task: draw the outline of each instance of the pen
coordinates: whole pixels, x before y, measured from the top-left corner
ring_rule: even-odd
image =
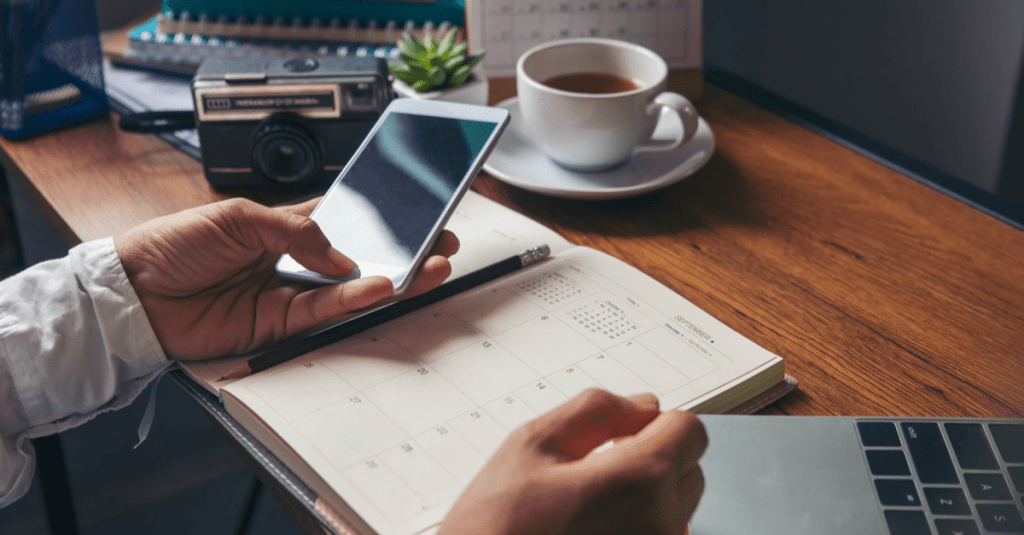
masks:
[[[394,303],[306,337],[284,342],[266,352],[249,359],[222,376],[219,381],[242,378],[287,361],[329,344],[460,293],[540,261],[550,255],[550,248],[546,245],[540,245],[450,281],[420,295]]]

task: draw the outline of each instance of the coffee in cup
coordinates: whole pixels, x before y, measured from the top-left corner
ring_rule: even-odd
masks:
[[[604,73],[574,73],[555,76],[543,81],[544,85],[557,89],[570,92],[598,94],[632,91],[641,87],[638,83],[628,78],[614,74]]]
[[[690,140],[697,131],[698,116],[691,102],[680,94],[666,91],[668,68],[664,60],[650,49],[629,42],[600,38],[580,38],[548,42],[530,49],[521,56],[517,64],[517,90],[520,112],[526,130],[540,149],[558,164],[569,169],[585,172],[603,171],[624,164],[635,152],[673,149]],[[676,113],[683,124],[683,133],[675,140],[651,140],[663,109]]]

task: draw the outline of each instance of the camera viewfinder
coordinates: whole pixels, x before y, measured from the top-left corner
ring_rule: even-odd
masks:
[[[354,112],[376,112],[377,109],[375,85],[368,82],[358,82],[356,83],[346,84],[344,88],[346,103],[346,108]]]

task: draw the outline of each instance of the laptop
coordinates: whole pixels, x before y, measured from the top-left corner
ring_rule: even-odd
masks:
[[[700,416],[708,432],[710,444],[700,463],[706,479],[704,496],[690,524],[692,535],[862,535],[966,535],[1024,533],[1024,419],[882,418],[852,417],[741,416]]]

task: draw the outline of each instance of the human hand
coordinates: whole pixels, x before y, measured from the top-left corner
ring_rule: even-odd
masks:
[[[702,424],[692,413],[674,410],[659,413],[657,397],[647,394],[624,398],[599,390],[589,390],[513,432],[467,488],[443,522],[437,535],[514,535],[623,534],[679,535],[687,533],[687,524],[703,492],[704,478],[697,461],[707,446],[707,437]],[[614,438],[615,446],[595,453],[593,449]]]
[[[319,199],[288,207],[269,208],[244,199],[232,199],[162,217],[133,228],[115,239],[115,246],[130,282],[138,295],[160,343],[168,357],[183,360],[195,360],[244,353],[314,327],[331,323],[351,311],[364,308],[394,294],[390,280],[384,277],[366,277],[331,286],[312,288],[279,279],[273,267],[282,253],[288,253],[306,268],[335,278],[349,274],[356,264],[332,247],[315,222],[308,218]],[[445,231],[404,295],[417,295],[442,283],[452,273],[447,257],[458,251],[459,243],[455,235]]]

